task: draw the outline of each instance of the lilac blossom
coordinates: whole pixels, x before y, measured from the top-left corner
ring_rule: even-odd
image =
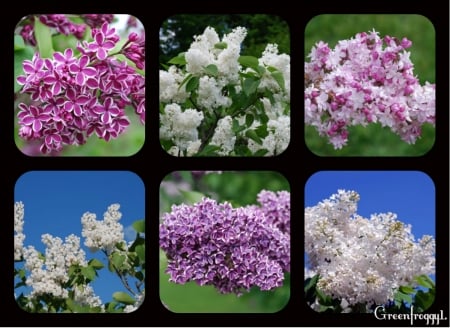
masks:
[[[17,76],[17,83],[22,86],[20,93],[29,95],[32,102],[28,104],[23,103],[19,104],[18,122],[19,126],[19,136],[29,142],[39,141],[42,154],[53,154],[62,150],[67,145],[83,145],[88,137],[95,133],[98,137],[107,141],[116,138],[126,130],[130,123],[125,111],[126,106],[131,106],[139,117],[142,124],[145,124],[145,77],[126,61],[120,61],[115,55],[122,54],[132,56],[137,67],[144,68],[144,38],[132,33],[124,45],[114,53],[108,52],[116,46],[120,38],[108,24],[110,19],[101,15],[85,15],[87,19],[103,21],[101,26],[92,28],[93,42],[78,42],[77,49],[81,54],[76,55],[74,50],[69,48],[59,52],[54,52],[51,58],[41,58],[39,52],[35,53],[32,59],[23,61],[24,75]],[[63,15],[46,15],[38,18],[47,25],[61,30],[60,33],[67,32],[70,28],[70,21]]]
[[[429,235],[425,235],[417,240],[411,232],[412,226],[398,220],[396,214],[390,212],[373,214],[368,219],[357,214],[357,206],[361,196],[356,191],[339,190],[334,194],[314,206],[305,208],[305,252],[308,256],[309,262],[309,269],[320,275],[317,286],[324,294],[337,299],[344,299],[350,305],[361,303],[370,305],[374,304],[383,304],[394,299],[394,292],[398,287],[412,284],[415,276],[423,274],[427,275],[435,273],[435,239]]]
[[[160,247],[165,251],[168,261],[166,272],[170,275],[170,281],[181,284],[194,280],[198,285],[212,285],[221,293],[234,293],[239,295],[255,286],[263,290],[271,290],[282,285],[284,278],[284,273],[290,271],[290,236],[287,229],[282,230],[275,222],[284,222],[288,227],[290,220],[290,194],[286,192],[275,193],[268,191],[262,191],[257,197],[263,202],[262,206],[252,206],[233,208],[229,202],[218,203],[214,200],[204,197],[200,202],[193,205],[180,204],[172,206],[172,212],[164,214],[160,229]],[[275,217],[275,213],[279,213],[280,217]]]
[[[319,134],[327,137],[336,150],[346,145],[348,138],[348,127],[355,125],[366,125],[370,123],[379,123],[400,136],[403,141],[413,145],[420,136],[422,125],[426,123],[435,124],[435,85],[427,82],[421,86],[413,71],[414,66],[410,59],[410,53],[406,50],[413,43],[405,37],[401,40],[388,36],[381,38],[376,31],[359,33],[354,38],[340,41],[333,50],[321,40],[312,49],[309,55],[310,61],[305,63],[305,88],[304,92],[305,110],[305,123],[316,128]]]

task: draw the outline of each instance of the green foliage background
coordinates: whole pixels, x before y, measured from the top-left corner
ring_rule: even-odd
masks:
[[[217,292],[213,286],[199,286],[193,282],[182,285],[169,282],[169,276],[164,272],[167,264],[164,252],[160,251],[160,299],[171,311],[179,313],[272,313],[281,310],[288,302],[290,295],[290,275],[286,274],[283,286],[271,291],[261,291],[255,288],[240,297],[233,294],[224,295]],[[197,178],[188,171],[178,171],[166,176],[163,182],[183,186],[185,190],[175,195],[172,192],[169,196],[164,187],[160,189],[160,210],[161,214],[168,212],[173,204],[193,203],[200,199],[203,194],[220,202],[229,201],[235,206],[244,206],[250,204],[256,204],[256,196],[263,189],[275,191],[282,190],[290,190],[288,181],[280,173],[264,171],[256,171],[212,173]],[[186,191],[187,186],[191,187],[190,191]]]
[[[338,15],[318,15],[311,19],[305,29],[305,37],[304,60],[308,62],[307,56],[315,44],[321,40],[327,43],[333,49],[339,40],[348,39],[360,32],[367,32],[374,29],[379,32],[380,37],[387,35],[401,39],[405,37],[412,41],[412,46],[407,50],[411,52],[411,60],[414,65],[414,71],[423,85],[427,81],[434,84],[435,78],[435,33],[433,25],[426,17],[418,15],[371,14]],[[349,129],[349,143],[342,150],[334,150],[325,137],[320,137],[313,127],[305,126],[305,138],[306,144],[311,151],[317,155],[322,156],[418,156],[425,154],[433,146],[435,138],[435,128],[429,124],[424,125],[422,138],[417,141],[415,145],[409,145],[404,142],[387,128],[383,128],[378,124],[373,124],[367,127],[357,126]],[[437,115],[439,120],[438,108]]]
[[[187,51],[195,36],[203,33],[206,27],[210,26],[214,28],[221,39],[224,34],[231,32],[234,28],[239,26],[246,27],[248,33],[243,43],[243,47],[241,51],[241,55],[248,55],[259,56],[265,48],[268,43],[274,43],[278,44],[280,53],[290,53],[290,41],[289,28],[287,24],[281,17],[273,15],[258,14],[214,15],[195,15],[182,14],[169,17],[164,21],[160,29],[160,45],[159,49],[160,63],[166,63],[181,52]]]

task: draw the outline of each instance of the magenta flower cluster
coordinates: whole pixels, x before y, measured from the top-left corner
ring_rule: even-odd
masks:
[[[290,192],[280,192],[262,191],[258,196],[260,206],[255,205],[235,208],[229,203],[218,203],[214,200],[205,197],[202,201],[193,205],[174,205],[171,212],[164,215],[160,228],[160,247],[166,254],[168,261],[166,272],[170,275],[170,281],[181,284],[194,280],[199,285],[213,285],[220,293],[234,293],[239,295],[255,286],[263,290],[271,290],[282,285],[284,278],[284,273],[290,271]]]
[[[100,27],[105,23],[111,23],[115,15],[110,14],[86,14],[81,16],[85,24],[77,24],[68,19],[66,15],[62,14],[51,14],[47,15],[39,15],[39,21],[43,24],[56,30],[56,32],[65,35],[73,35],[80,40],[84,37],[86,30],[86,25],[92,28],[96,28]],[[24,25],[21,30],[20,33],[25,43],[35,46],[37,45],[33,26],[35,17],[31,17],[30,22]]]
[[[365,125],[378,122],[400,136],[403,141],[412,144],[420,137],[422,125],[426,123],[435,124],[435,85],[427,82],[422,86],[414,74],[409,52],[404,50],[411,46],[412,42],[406,38],[400,40],[394,37],[386,36],[382,39],[375,30],[368,33],[359,33],[352,39],[339,41],[334,49],[330,49],[328,45],[321,41],[314,46],[309,54],[310,62],[305,62],[305,123],[315,127],[320,135],[328,137],[331,144],[337,149],[342,148],[348,142],[348,127],[354,125]]]
[[[30,104],[20,103],[18,116],[19,136],[28,141],[37,140],[41,142],[40,151],[45,154],[61,151],[65,145],[82,145],[93,134],[107,141],[117,137],[131,124],[125,113],[125,106],[132,106],[143,125],[145,121],[145,78],[125,61],[119,61],[116,55],[121,54],[133,61],[138,68],[145,69],[144,37],[140,37],[135,33],[131,33],[126,43],[116,53],[111,53],[120,38],[106,20],[100,28],[92,28],[92,42],[79,42],[77,48],[79,55],[69,48],[62,52],[55,52],[52,58],[42,58],[37,51],[31,60],[24,60],[23,65],[24,75],[18,76],[17,81],[22,86],[21,93],[29,94],[32,100]]]

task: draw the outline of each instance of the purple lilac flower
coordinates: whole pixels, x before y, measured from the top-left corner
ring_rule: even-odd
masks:
[[[96,28],[101,27],[105,22],[110,24],[113,20],[114,16],[113,14],[83,14],[85,15],[81,15],[82,18],[86,24],[92,28]]]
[[[56,29],[60,33],[66,35],[73,35],[79,39],[83,38],[85,30],[86,30],[86,26],[82,24],[77,24],[70,21],[65,15],[61,14],[54,14],[52,15],[41,15],[39,18],[40,22],[48,26]]]
[[[85,143],[87,138],[94,133],[99,137],[108,141],[119,136],[131,124],[125,113],[125,106],[132,106],[143,125],[145,121],[145,78],[125,61],[118,61],[113,55],[107,56],[107,51],[118,43],[119,37],[111,27],[104,21],[100,29],[92,28],[93,43],[79,42],[77,48],[81,54],[80,58],[75,58],[73,49],[67,49],[63,52],[55,52],[52,58],[41,58],[37,51],[31,60],[23,61],[24,75],[18,76],[17,81],[22,86],[21,93],[29,94],[34,103],[29,106],[23,103],[19,105],[19,136],[30,142],[39,141],[41,145],[40,149],[43,154],[53,154],[62,150],[64,146],[69,144],[80,145]],[[68,28],[64,15],[47,15],[40,20],[54,27]]]
[[[92,35],[95,42],[89,43],[88,47],[90,51],[95,52],[98,59],[102,60],[106,59],[109,51],[113,49],[118,39],[116,38],[114,33],[115,29],[113,28],[109,29],[108,23],[105,22],[100,29],[92,29]]]
[[[274,200],[279,198],[281,205],[272,203],[266,209],[256,206],[234,208],[227,202],[219,204],[214,200],[205,197],[201,202],[193,205],[180,204],[172,207],[172,212],[164,214],[160,229],[160,247],[165,251],[168,261],[166,272],[170,275],[170,281],[181,284],[194,280],[198,285],[213,285],[220,293],[233,293],[240,295],[254,286],[258,287],[262,290],[271,290],[282,285],[284,278],[284,272],[290,271],[290,234],[282,230],[273,222],[284,222],[289,226],[290,210],[289,193],[281,193],[277,196],[274,192],[262,191],[259,196],[262,200],[269,199]],[[275,215],[274,206],[284,218],[267,217],[265,212]]]

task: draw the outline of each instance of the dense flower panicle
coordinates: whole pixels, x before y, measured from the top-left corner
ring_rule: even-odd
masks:
[[[368,33],[359,33],[352,39],[339,41],[333,50],[327,44],[321,41],[314,46],[309,54],[310,62],[305,62],[305,89],[304,93],[305,109],[305,123],[316,128],[320,135],[327,136],[336,150],[345,146],[348,140],[348,127],[354,125],[366,125],[370,123],[379,123],[383,126],[388,127],[404,141],[412,145],[421,134],[421,128],[424,123],[435,124],[435,85],[427,82],[421,86],[413,71],[414,66],[410,59],[410,53],[405,50],[413,43],[405,38],[401,41],[388,35],[383,39],[379,37],[378,32],[373,31]]]
[[[261,149],[268,149],[267,156],[277,155],[286,149],[290,135],[289,105],[290,101],[290,56],[286,54],[279,54],[277,45],[269,44],[256,63],[252,68],[243,66],[239,63],[241,46],[247,34],[246,27],[236,27],[229,33],[220,38],[214,28],[208,26],[201,35],[195,36],[190,48],[184,53],[185,71],[173,65],[166,70],[160,70],[160,101],[163,107],[163,112],[160,116],[160,139],[174,144],[168,152],[177,156],[194,156],[207,145],[221,147],[216,153],[221,156],[234,155],[236,141],[247,141],[248,150],[255,153]],[[205,115],[205,123],[195,128],[201,129],[201,140],[191,140],[188,144],[176,138],[177,132],[170,133],[171,123],[166,117],[173,105],[180,105],[181,111],[194,110]],[[239,104],[239,109],[233,113],[226,111],[238,102],[242,102],[245,97],[237,97],[236,95],[249,92],[251,88],[243,90],[242,81],[249,76],[255,76],[254,87],[256,97],[252,103],[247,105]],[[247,136],[254,135],[257,128],[267,129],[267,134],[261,133],[261,141],[257,136],[256,142]],[[236,121],[243,127],[251,117],[253,123],[242,129],[237,129]],[[216,124],[208,133],[208,122],[215,119]],[[187,92],[188,81],[197,81],[190,85]],[[225,137],[231,141],[224,142]],[[263,125],[269,120],[267,127]],[[261,66],[256,70],[257,63]],[[252,82],[251,77],[246,83]],[[196,83],[197,87],[191,88]]]
[[[120,206],[119,204],[112,204],[104,214],[104,219],[101,221],[97,221],[95,214],[88,212],[84,213],[81,219],[81,222],[83,227],[82,236],[86,238],[85,244],[90,250],[94,252],[100,249],[105,250],[108,254],[119,243],[124,241],[124,237],[123,226],[118,222],[121,218],[122,214],[119,212]]]
[[[305,251],[308,256],[310,269],[320,275],[317,287],[332,298],[343,299],[351,305],[360,303],[371,304],[385,304],[388,300],[392,300],[396,289],[401,286],[413,284],[414,276],[434,274],[435,270],[435,242],[432,236],[425,235],[416,242],[411,232],[411,225],[406,225],[398,220],[394,213],[374,214],[368,220],[356,214],[359,197],[358,193],[351,191],[339,190],[338,193],[312,207],[305,208]]]
[[[25,239],[25,234],[23,233],[24,217],[24,204],[21,202],[16,202],[14,205],[14,260],[17,261],[21,260],[23,255],[23,243]]]
[[[39,141],[41,153],[47,154],[61,151],[65,145],[82,145],[93,134],[107,141],[116,138],[128,128],[130,122],[125,112],[126,105],[133,107],[141,122],[145,124],[145,78],[126,62],[117,60],[111,51],[119,41],[119,37],[106,21],[100,27],[92,29],[93,42],[88,43],[87,41],[79,42],[77,49],[81,56],[76,55],[72,49],[67,49],[63,52],[55,52],[52,58],[41,58],[37,51],[31,60],[24,60],[23,65],[24,75],[18,76],[17,83],[22,85],[21,93],[29,94],[33,102],[29,104],[19,103],[18,121],[20,137],[28,141]],[[144,39],[135,35],[118,51],[132,60],[140,70],[144,68]],[[48,15],[40,19],[49,20]]]
[[[199,142],[197,129],[204,117],[202,112],[197,111],[194,109],[187,109],[183,112],[180,106],[175,103],[166,106],[163,114],[160,114],[160,118],[162,125],[160,129],[160,139],[173,139],[177,146],[177,151],[182,151],[186,150],[194,143]]]
[[[106,21],[106,23],[110,23],[114,20],[114,15],[112,14],[85,14],[81,15],[81,17],[84,21],[86,24],[92,28],[97,28],[102,26]]]
[[[69,277],[68,271],[71,265],[77,264],[81,266],[86,266],[87,264],[84,251],[80,247],[80,238],[74,235],[67,236],[64,243],[59,237],[54,237],[49,234],[43,234],[42,241],[46,246],[45,259],[40,257],[39,253],[33,246],[29,246],[23,250],[23,256],[25,260],[25,267],[30,273],[26,280],[26,284],[32,288],[30,295],[31,298],[46,294],[50,294],[58,298],[68,298],[68,290],[62,286],[68,281]]]
[[[173,205],[171,213],[165,213],[160,228],[160,247],[165,251],[168,261],[167,272],[170,276],[170,281],[181,284],[194,280],[198,285],[214,285],[220,293],[235,293],[240,296],[243,291],[248,291],[251,287],[256,286],[263,290],[270,290],[282,285],[284,278],[284,272],[290,270],[290,236],[287,229],[281,231],[278,222],[283,222],[288,226],[290,217],[289,193],[279,193],[278,197],[274,192],[264,191],[260,195],[263,206],[251,206],[234,208],[227,202],[219,204],[214,200],[205,197],[202,201],[193,205]],[[275,218],[275,213],[279,213],[283,217]],[[281,204],[276,204],[277,197]]]

